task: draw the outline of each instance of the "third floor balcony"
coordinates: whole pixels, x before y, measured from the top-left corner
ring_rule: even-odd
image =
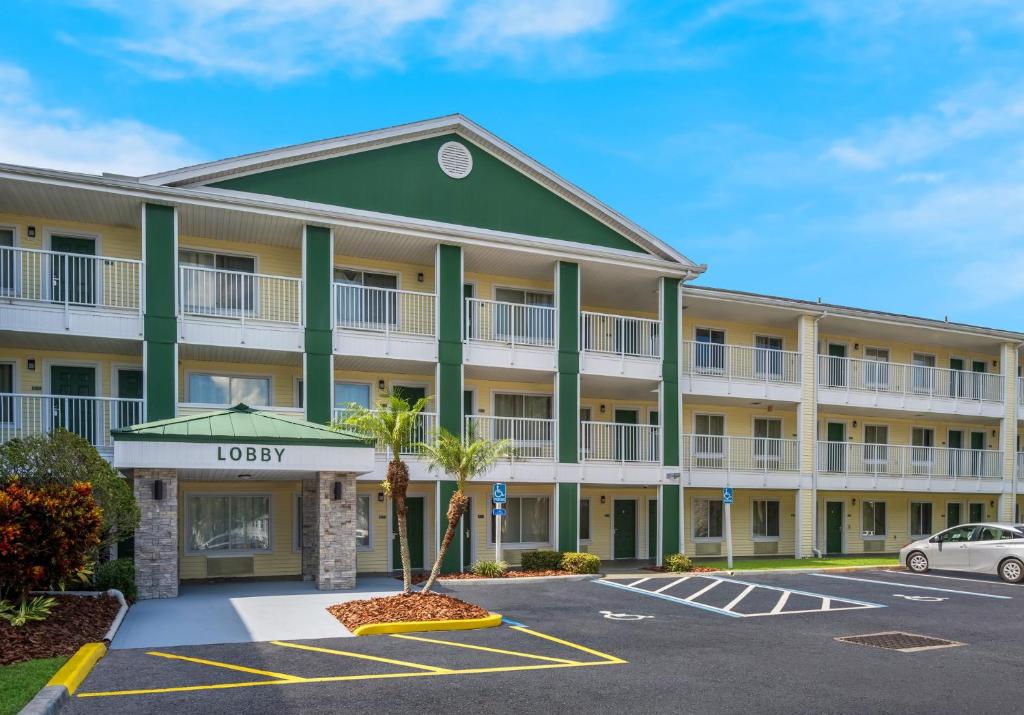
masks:
[[[791,402],[800,401],[801,357],[798,352],[782,350],[771,346],[748,346],[695,341],[685,341],[683,345],[681,369],[683,392],[689,394],[756,399],[760,398]]]
[[[335,283],[333,287],[333,322],[335,329],[334,352],[338,354],[371,357],[387,357],[426,361],[435,361],[437,352],[436,297],[433,293],[341,283]]]

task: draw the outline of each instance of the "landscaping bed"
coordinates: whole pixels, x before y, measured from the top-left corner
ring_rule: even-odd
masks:
[[[486,576],[476,574],[472,572],[459,572],[439,575],[439,580],[472,580],[490,578],[505,578],[509,579],[533,577],[579,575],[570,571],[555,569],[546,569],[544,570],[508,570],[498,575]],[[430,574],[413,575],[412,582],[415,584],[424,583]]]
[[[447,595],[432,593],[413,593],[406,595],[399,595],[351,601],[331,606],[326,609],[348,629],[352,631],[361,626],[370,624],[418,621],[436,621],[484,618],[491,614],[477,606]]]
[[[711,572],[720,570],[720,569],[703,566],[694,566],[684,571],[674,570],[668,568],[664,566],[659,566],[650,565],[646,566],[642,566],[641,570],[663,573],[667,573],[671,572],[676,573],[688,573]]]
[[[86,596],[58,595],[52,612],[45,621],[31,622],[16,628],[4,621],[0,621],[0,666],[34,659],[72,655],[84,643],[102,641],[120,608],[120,603],[115,597],[105,595],[96,597]]]

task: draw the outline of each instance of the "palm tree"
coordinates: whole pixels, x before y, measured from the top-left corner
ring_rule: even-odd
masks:
[[[372,439],[377,444],[385,447],[389,455],[385,481],[382,486],[394,501],[398,527],[400,552],[403,574],[403,592],[408,595],[411,591],[411,565],[408,541],[407,518],[408,507],[406,498],[409,481],[408,467],[402,460],[402,450],[410,446],[413,435],[419,424],[419,416],[427,403],[427,398],[420,398],[412,406],[398,394],[393,393],[381,400],[374,410],[353,403],[349,406],[347,416],[331,424],[334,429],[348,429]]]
[[[429,462],[431,471],[442,472],[454,477],[456,488],[450,499],[447,512],[448,525],[430,575],[422,591],[427,594],[438,576],[443,558],[454,536],[459,521],[467,510],[468,498],[465,494],[465,489],[469,481],[486,473],[498,461],[510,453],[510,440],[491,441],[483,438],[477,438],[470,432],[466,440],[443,429],[437,433],[433,444],[418,445]]]

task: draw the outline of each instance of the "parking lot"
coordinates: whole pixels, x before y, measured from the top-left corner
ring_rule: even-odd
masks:
[[[733,578],[700,574],[536,583],[456,584],[448,592],[503,614],[508,621],[499,628],[475,631],[112,651],[101,661],[71,701],[70,713],[270,712],[343,710],[349,712],[437,711],[508,712],[574,708],[591,712],[678,711],[747,712],[987,712],[1016,707],[1016,683],[1024,663],[1024,589],[987,578],[874,570],[839,573],[760,574]],[[836,639],[893,632],[932,637],[939,642],[884,639],[871,646]],[[905,651],[889,650],[881,645],[903,646]]]

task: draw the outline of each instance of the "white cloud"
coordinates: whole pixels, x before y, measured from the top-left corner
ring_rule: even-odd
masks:
[[[580,2],[576,0],[493,0],[489,2],[479,2],[468,8],[456,34],[456,44],[460,49],[498,47],[516,42],[559,40],[601,29],[613,17],[614,9],[611,0],[594,0],[590,2]]]
[[[198,157],[180,136],[131,119],[96,120],[85,117],[71,108],[54,106],[40,99],[29,74],[18,66],[0,63],[0,162],[90,173],[110,172],[131,175],[140,175],[194,163]]]

